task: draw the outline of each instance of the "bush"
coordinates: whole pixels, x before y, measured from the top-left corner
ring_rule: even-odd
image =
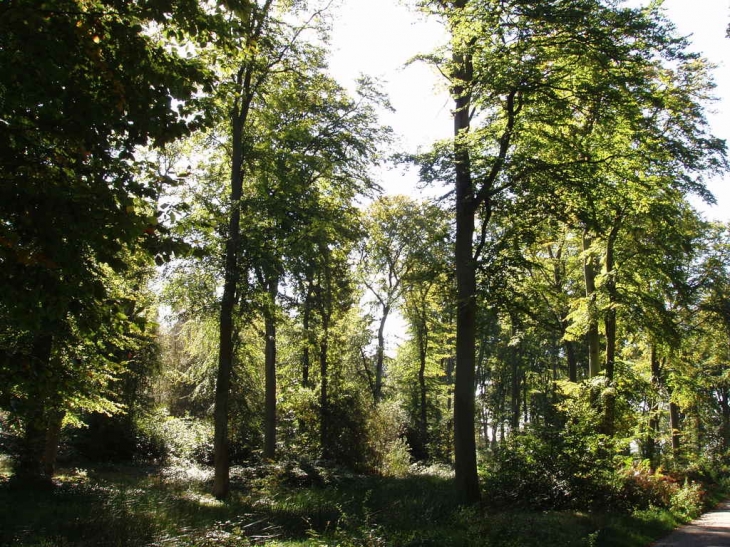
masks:
[[[213,444],[213,428],[212,423],[188,416],[180,417],[170,416],[166,409],[159,408],[146,415],[138,421],[138,430],[137,453],[140,458],[147,461],[155,461],[162,464],[167,464],[179,462],[193,462],[201,464],[207,464],[212,463]]]
[[[704,504],[704,492],[700,484],[687,481],[686,479],[684,485],[675,492],[670,501],[670,509],[676,514],[687,520],[691,520],[698,517],[702,512]]]
[[[671,498],[679,487],[676,480],[672,475],[664,475],[661,470],[653,471],[647,459],[627,466],[623,469],[618,496],[624,506],[643,510],[652,507],[668,508]]]
[[[411,461],[410,449],[405,438],[406,425],[408,417],[404,411],[397,402],[382,402],[373,409],[368,418],[368,442],[370,458],[369,467],[374,471],[386,476],[402,477],[408,474]]]

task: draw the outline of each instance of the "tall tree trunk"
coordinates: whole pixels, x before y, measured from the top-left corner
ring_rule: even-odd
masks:
[[[475,424],[475,383],[476,305],[476,264],[473,245],[475,217],[475,200],[467,138],[470,127],[471,96],[468,87],[474,78],[470,53],[462,53],[457,50],[454,54],[454,64],[457,68],[455,76],[458,83],[454,85],[455,110],[454,115],[454,147],[456,202],[456,227],[455,260],[457,289],[456,356],[454,412],[455,483],[460,502],[467,504],[479,501],[480,495],[476,461]]]
[[[448,424],[448,431],[452,432],[454,428],[453,419],[453,415],[452,408],[453,410],[454,389],[453,391],[454,379],[453,377],[455,368],[454,357],[448,357],[443,360],[447,385],[447,414],[450,418]],[[452,436],[449,434],[447,444],[447,454],[453,454],[454,450],[453,449]]]
[[[426,372],[428,341],[428,329],[426,323],[425,312],[419,320],[417,336],[419,355],[419,369],[418,373],[419,391],[419,412],[419,432],[420,440],[423,446],[422,455],[424,459],[428,459],[428,437],[427,414],[427,399]]]
[[[230,485],[230,468],[228,438],[228,422],[229,400],[234,354],[234,327],[233,314],[236,302],[240,277],[238,258],[241,236],[240,232],[241,206],[245,157],[244,134],[254,96],[263,84],[271,66],[263,73],[255,74],[258,64],[249,60],[242,63],[234,79],[236,97],[231,110],[231,143],[230,208],[224,253],[223,291],[221,299],[219,333],[219,354],[214,407],[214,473],[213,494],[218,500],[228,497]],[[265,0],[262,4],[246,3],[247,14],[240,22],[245,29],[246,48],[252,50],[261,37],[272,5],[272,0]]]
[[[605,352],[606,356],[605,374],[610,386],[614,385],[615,356],[617,340],[616,338],[617,328],[616,307],[618,298],[616,284],[614,267],[615,267],[614,255],[615,241],[618,233],[619,225],[617,221],[612,228],[606,242],[605,268],[606,276],[606,289],[609,304],[604,316],[606,340]],[[616,397],[613,390],[609,389],[605,397],[604,421],[605,433],[612,436],[615,432],[615,419]]]
[[[274,276],[267,281],[268,301],[264,315],[265,327],[265,410],[264,437],[264,446],[263,457],[270,460],[275,460],[276,442],[276,313],[275,306],[279,280],[278,276]]]
[[[330,447],[328,383],[328,321],[323,319],[323,333],[320,342],[319,354],[321,383],[320,386],[320,440],[322,455],[323,458],[329,458],[331,454]]]
[[[313,282],[308,279],[307,292],[302,313],[302,320],[304,343],[302,354],[302,386],[306,388],[310,385],[309,375],[311,363],[310,352],[311,334],[310,329],[310,325],[312,309]]]
[[[511,361],[511,407],[510,428],[513,433],[519,431],[520,420],[521,390],[520,352],[518,347],[514,347],[510,353]],[[513,329],[513,334],[516,332]]]
[[[221,301],[219,327],[219,355],[215,397],[214,420],[214,474],[213,495],[218,499],[227,498],[229,491],[229,475],[230,469],[228,439],[228,417],[230,388],[233,365],[234,342],[233,338],[234,326],[233,315],[237,294],[240,275],[238,264],[238,255],[240,240],[241,201],[243,178],[243,131],[247,114],[247,108],[240,110],[236,106],[232,116],[232,153],[230,211],[227,236],[225,244],[224,283]],[[250,70],[247,74],[250,81]]]
[[[656,346],[652,343],[650,351],[651,385],[656,393],[655,398],[651,403],[649,411],[650,412],[646,436],[646,444],[645,457],[649,460],[652,471],[657,468],[656,438],[659,427],[659,416],[658,418],[659,408],[658,394],[661,384],[661,369],[660,362],[657,356]]]
[[[599,351],[599,339],[598,322],[595,309],[596,303],[596,283],[595,285],[596,273],[595,260],[589,253],[592,241],[586,229],[583,234],[584,270],[585,294],[589,301],[589,322],[587,335],[589,364],[588,370],[589,378],[593,378],[600,373]]]
[[[378,331],[378,343],[376,355],[376,371],[374,391],[373,395],[376,402],[380,401],[382,397],[382,387],[384,371],[385,346],[384,331],[387,319],[391,310],[390,305],[384,303]]]

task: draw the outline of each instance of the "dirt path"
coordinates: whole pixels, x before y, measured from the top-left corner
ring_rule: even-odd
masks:
[[[715,509],[705,514],[701,517],[687,525],[681,527],[665,538],[654,543],[649,547],[717,547],[730,546],[730,500],[721,504]]]

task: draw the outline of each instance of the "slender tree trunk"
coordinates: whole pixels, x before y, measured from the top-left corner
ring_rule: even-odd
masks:
[[[330,457],[329,420],[328,380],[328,330],[327,321],[323,320],[323,332],[319,350],[320,372],[321,379],[320,390],[320,442],[322,451],[322,455],[325,459]]]
[[[605,350],[606,360],[605,372],[609,385],[613,385],[615,364],[617,321],[616,315],[617,293],[614,266],[614,252],[615,242],[618,231],[618,223],[612,227],[606,242],[605,268],[606,274],[606,288],[609,304],[608,308],[605,313],[605,322],[606,344]],[[613,390],[609,390],[605,398],[604,425],[606,434],[612,436],[615,432],[615,418],[616,398]]]
[[[450,434],[454,428],[452,408],[453,410],[454,389],[453,391],[454,380],[453,376],[455,367],[454,358],[449,357],[444,359],[447,387],[447,414],[450,418],[448,425],[448,430]],[[447,453],[452,455],[454,451],[453,448],[452,435],[449,434],[447,444]]]
[[[524,425],[530,423],[530,408],[529,391],[527,379],[525,372],[521,375],[522,391],[523,420]]]
[[[669,405],[670,417],[671,441],[672,451],[675,457],[678,457],[681,447],[680,411],[679,406],[675,403],[670,401]]]
[[[510,428],[513,433],[519,431],[520,419],[521,393],[521,379],[519,363],[520,359],[519,350],[518,348],[512,348],[513,351],[510,352],[511,360],[511,409]]]
[[[265,409],[264,442],[263,457],[273,461],[276,456],[276,341],[276,321],[275,310],[279,279],[277,275],[268,280],[268,299],[267,308],[264,315],[265,325]]]
[[[378,334],[378,344],[376,356],[376,373],[374,391],[373,395],[376,402],[380,401],[382,397],[382,387],[384,371],[385,346],[384,331],[387,319],[391,310],[390,305],[384,304],[382,314],[379,325]]]
[[[718,398],[721,409],[722,422],[721,425],[721,434],[723,445],[723,450],[726,451],[730,445],[730,392],[724,388],[718,388]]]
[[[310,326],[312,306],[312,282],[308,280],[307,294],[305,298],[303,311],[302,313],[304,344],[302,355],[302,384],[306,389],[310,384],[309,376],[311,363],[310,350],[311,335],[310,330]]]
[[[576,357],[574,343],[568,340],[564,340],[563,345],[566,355],[567,362],[568,368],[568,375],[569,381],[573,382],[577,382],[578,375],[577,374],[577,359]]]
[[[234,79],[234,91],[236,95],[231,111],[231,140],[230,211],[224,250],[223,292],[221,299],[219,333],[219,354],[214,407],[214,471],[213,494],[217,499],[224,499],[229,495],[230,482],[229,478],[230,468],[228,438],[228,416],[230,391],[234,357],[234,327],[233,314],[238,294],[238,285],[240,278],[238,259],[240,243],[241,200],[243,185],[243,170],[245,161],[244,134],[252,102],[257,91],[264,82],[268,72],[256,74],[256,62],[243,61]],[[246,6],[248,13],[241,21],[246,37],[246,47],[252,50],[261,37],[273,0],[265,0],[260,4],[251,3]]]
[[[417,335],[419,352],[419,370],[418,375],[420,402],[419,403],[420,408],[419,431],[420,439],[423,446],[423,458],[428,459],[428,437],[427,414],[427,399],[426,372],[427,357],[428,337],[428,329],[426,325],[425,312],[423,317],[419,320],[419,326]]]
[[[240,241],[240,229],[242,185],[243,147],[243,131],[245,120],[245,113],[235,109],[232,119],[232,154],[230,212],[227,237],[225,244],[224,281],[221,303],[219,327],[219,354],[215,398],[214,421],[214,475],[213,494],[218,500],[228,497],[229,487],[228,420],[229,398],[233,363],[234,343],[233,336],[234,326],[233,315],[236,299],[240,274],[238,270],[238,253]]]
[[[661,370],[660,363],[656,353],[656,346],[652,344],[650,351],[651,385],[657,394],[651,403],[649,412],[650,412],[646,437],[646,445],[645,456],[649,461],[652,470],[656,469],[657,465],[656,442],[656,437],[658,433],[659,425],[658,412],[659,414],[658,392],[661,382],[660,374]]]
[[[589,369],[588,373],[590,379],[596,376],[600,373],[599,352],[599,337],[598,324],[595,307],[596,303],[596,287],[595,282],[596,274],[595,259],[588,253],[592,242],[587,230],[584,230],[583,237],[583,250],[586,255],[584,259],[584,277],[586,297],[589,299],[590,313],[587,337],[588,343]]]

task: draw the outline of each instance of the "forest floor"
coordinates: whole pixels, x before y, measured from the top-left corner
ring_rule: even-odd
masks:
[[[454,500],[451,477],[443,469],[428,469],[404,478],[375,477],[292,464],[234,468],[232,476],[232,494],[225,504],[210,496],[211,469],[192,466],[91,466],[61,469],[52,487],[28,487],[13,480],[7,463],[0,458],[0,546],[108,546],[193,547],[269,545],[273,547],[316,546],[367,547],[390,546],[597,547],[644,547],[669,533],[678,523],[668,512],[645,511],[632,514],[588,513],[565,511],[494,510],[485,507],[459,508]]]
[[[679,528],[671,534],[655,543],[650,547],[713,547],[730,546],[730,502],[726,501],[713,510],[706,513],[699,518],[686,525]]]

